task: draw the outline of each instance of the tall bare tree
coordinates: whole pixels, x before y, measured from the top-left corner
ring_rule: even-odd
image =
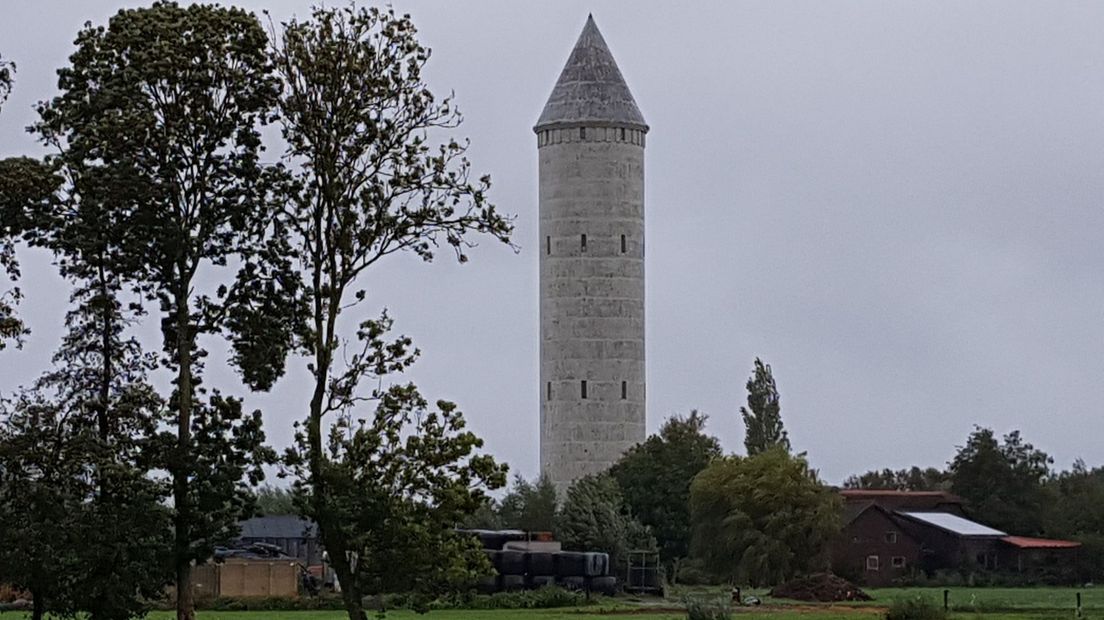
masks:
[[[351,480],[363,480],[375,494],[367,454],[409,449],[408,458],[430,458],[423,448],[392,441],[406,418],[425,407],[413,386],[362,391],[362,380],[404,370],[417,354],[407,339],[384,341],[390,321],[356,318],[358,345],[343,340],[340,320],[364,297],[363,275],[387,256],[408,251],[430,262],[442,244],[464,263],[472,234],[484,234],[507,243],[513,225],[487,201],[488,176],[472,179],[465,144],[449,139],[440,144],[432,141],[462,122],[451,98],[437,99],[421,76],[431,52],[419,43],[412,20],[388,10],[350,6],[337,9],[317,8],[307,21],[291,20],[274,34],[276,67],[283,84],[280,113],[291,176],[288,223],[297,240],[310,315],[306,347],[314,382],[299,456],[305,464],[301,485],[309,502],[304,511],[319,523],[321,537],[341,582],[350,619],[364,618],[359,597],[362,584],[374,583],[353,558],[362,557],[374,522],[364,511],[395,504],[380,499],[354,517],[342,513],[340,501]],[[425,463],[438,473],[424,482],[428,487],[395,490],[419,499],[419,518],[430,519],[436,490],[452,489],[448,511],[475,509],[479,502],[455,501],[472,491],[449,484],[471,478],[474,487],[505,483],[501,470],[486,459],[469,460],[478,441],[466,431],[452,404],[443,402],[434,425],[407,428],[453,446],[441,452],[454,462]],[[367,400],[376,400],[374,419],[364,429],[351,419],[353,407]],[[338,430],[326,441],[326,422],[337,416]],[[371,434],[386,431],[386,437],[373,439]]]

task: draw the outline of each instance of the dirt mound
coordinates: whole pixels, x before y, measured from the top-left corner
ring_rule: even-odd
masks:
[[[770,591],[770,597],[806,601],[828,602],[851,601],[864,601],[873,600],[870,596],[848,581],[830,573],[819,573],[798,578],[777,586]]]

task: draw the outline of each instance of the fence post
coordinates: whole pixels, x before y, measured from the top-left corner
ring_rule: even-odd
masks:
[[[945,611],[949,611],[949,589],[943,589],[943,607]]]
[[[1082,616],[1082,593],[1077,591],[1076,596],[1076,617],[1081,618]]]

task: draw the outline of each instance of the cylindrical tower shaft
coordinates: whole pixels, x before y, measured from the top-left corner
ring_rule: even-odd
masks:
[[[541,470],[562,490],[578,477],[606,470],[627,449],[645,438],[644,144],[647,127],[593,19],[589,19],[535,129],[539,155]]]

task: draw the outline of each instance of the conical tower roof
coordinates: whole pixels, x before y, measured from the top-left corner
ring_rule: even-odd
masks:
[[[588,16],[587,21],[534,129],[538,131],[558,126],[568,126],[591,123],[633,127],[647,131],[648,127],[613,57],[592,16]]]

